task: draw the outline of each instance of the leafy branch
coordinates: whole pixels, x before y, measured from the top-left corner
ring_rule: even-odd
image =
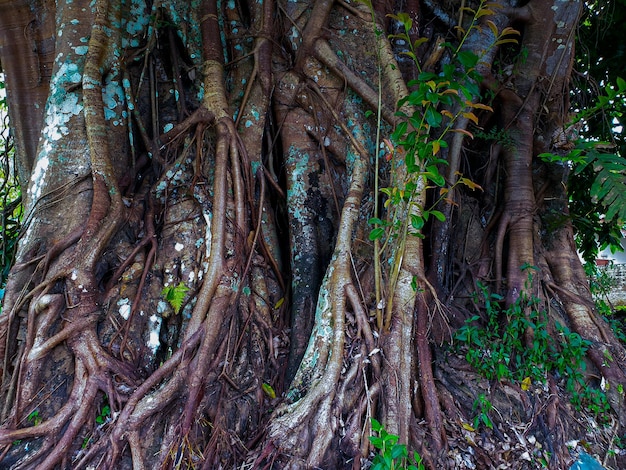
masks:
[[[463,185],[473,190],[482,188],[456,171],[455,180],[448,182],[439,169],[448,164],[443,151],[448,145],[446,139],[451,132],[459,132],[474,137],[468,130],[454,128],[460,119],[466,119],[477,125],[479,121],[476,111],[492,111],[492,107],[479,102],[481,76],[477,69],[481,58],[473,52],[461,49],[469,33],[486,25],[494,32],[494,41],[488,48],[516,41],[512,36],[520,33],[510,28],[498,32],[494,22],[477,21],[482,17],[494,14],[495,4],[481,1],[477,10],[470,10],[475,17],[467,30],[459,29],[464,33],[459,45],[445,44],[452,52],[452,61],[444,65],[439,73],[421,70],[416,51],[428,39],[420,38],[413,41],[409,34],[414,24],[409,15],[404,13],[388,16],[403,26],[404,31],[389,38],[402,40],[409,48],[402,53],[413,61],[419,73],[417,78],[407,83],[410,93],[398,101],[396,115],[399,119],[389,139],[383,139],[386,150],[384,157],[392,171],[389,185],[376,191],[384,195],[385,216],[380,215],[377,205],[369,222],[373,227],[368,237],[374,244],[376,261],[386,249],[392,248],[389,293],[394,291],[407,236],[424,238],[423,229],[431,218],[443,222],[446,216],[436,208],[440,202],[454,203],[449,196],[457,185]],[[439,191],[434,203],[429,208],[422,205],[422,193],[427,190]],[[377,306],[381,304],[377,290]],[[387,317],[384,326],[388,328]]]
[[[575,141],[570,151],[564,155],[549,153],[539,154],[540,158],[548,162],[558,162],[572,168],[570,195],[579,191],[592,197],[584,204],[576,198],[571,206],[573,215],[584,257],[588,261],[594,258],[597,252],[596,237],[600,240],[601,248],[608,246],[621,251],[619,230],[626,221],[626,161],[612,142],[605,142],[581,138]],[[619,121],[622,117],[622,111],[618,109],[607,109],[615,103],[626,101],[626,81],[617,77],[616,86],[609,84],[604,87],[605,94],[598,97],[597,104],[578,113],[563,134],[573,134],[574,130],[586,127],[588,120],[597,113],[605,113],[610,119]],[[600,211],[603,215],[602,225],[598,215],[589,212]]]

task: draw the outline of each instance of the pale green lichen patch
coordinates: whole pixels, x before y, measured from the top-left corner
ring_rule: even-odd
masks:
[[[51,80],[49,97],[46,106],[40,151],[31,178],[31,182],[28,192],[30,198],[34,201],[40,197],[50,160],[49,156],[56,146],[56,142],[60,140],[70,132],[69,121],[83,111],[83,105],[77,92],[70,92],[66,90],[81,82],[82,76],[76,63],[66,61],[60,65]],[[56,59],[60,60],[61,54]]]
[[[125,93],[123,88],[115,77],[108,76],[107,80],[103,89],[104,114],[107,120],[114,120],[113,124],[116,125],[120,124],[119,119],[122,111],[120,109],[125,100]]]
[[[315,315],[315,324],[305,353],[300,363],[300,365],[289,391],[287,395],[291,400],[296,401],[304,394],[314,380],[322,374],[323,370],[316,370],[320,367],[325,367],[325,364],[318,364],[320,356],[320,352],[324,349],[328,350],[333,340],[334,332],[332,321],[333,316],[332,309],[331,293],[328,289],[330,279],[334,270],[333,264],[331,262],[319,292],[317,305]],[[329,351],[328,357],[332,356],[332,351]]]
[[[146,2],[138,0],[133,0],[130,4],[130,10],[129,19],[126,24],[126,32],[132,35],[144,34],[143,33],[149,22],[149,15],[147,15],[147,7]]]
[[[76,54],[80,55],[84,55],[86,54],[88,50],[88,46],[86,45],[82,45],[84,46],[77,46],[73,48]]]
[[[290,183],[287,189],[287,198],[289,202],[288,206],[290,214],[296,219],[302,219],[301,209],[306,202],[307,194],[305,178],[309,171],[309,155],[305,153],[301,153],[301,149],[291,146],[288,151],[286,159],[286,165],[291,168],[290,177]]]
[[[187,48],[189,53],[200,50],[202,45],[202,37],[199,25],[201,21],[195,16],[195,12],[198,12],[201,2],[200,0],[193,0],[189,2],[184,2],[169,0],[164,0],[161,4],[161,8],[166,11],[172,24],[177,25],[186,25],[185,28],[180,27],[176,29],[176,33]],[[200,65],[202,59],[196,53],[193,58],[195,65]]]

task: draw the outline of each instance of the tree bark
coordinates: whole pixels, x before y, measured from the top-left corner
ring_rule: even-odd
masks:
[[[0,315],[0,467],[5,468],[233,468],[362,468],[372,459],[371,417],[423,455],[428,468],[456,468],[465,457],[477,468],[494,466],[508,454],[520,462],[525,449],[511,446],[510,428],[525,427],[551,452],[553,468],[568,468],[570,456],[565,444],[581,432],[575,412],[556,413],[567,400],[557,377],[546,376],[549,393],[526,391],[520,384],[490,383],[468,368],[447,343],[474,306],[469,298],[480,280],[512,306],[522,295],[540,293],[543,305],[594,345],[589,351],[593,373],[609,380],[612,409],[620,414],[626,357],[623,347],[594,309],[568,220],[550,231],[548,217],[554,210],[568,216],[563,168],[538,161],[536,154],[553,149],[551,138],[565,121],[580,1],[493,2],[484,17],[469,19],[471,1],[407,2],[413,40],[422,35],[428,40],[415,51],[417,62],[406,62],[407,45],[386,34],[401,29],[390,2],[354,3],[323,1],[216,2],[75,0],[52,2],[0,2],[0,52],[25,197],[24,230]],[[481,56],[482,86],[493,91],[492,114],[477,95],[469,104],[482,106],[479,125],[503,130],[508,140],[492,146],[484,139],[466,139],[475,129],[469,116],[457,120],[447,136],[445,188],[433,188],[420,161],[417,176],[409,173],[399,143],[388,140],[403,119],[396,108],[420,80],[420,69],[439,73],[455,56],[440,46],[457,17],[472,33],[461,50]],[[499,413],[487,439],[494,452],[480,450],[478,430],[471,431],[479,396],[493,401]],[[427,214],[447,190],[446,220],[415,228],[410,222]],[[497,31],[519,24],[525,57],[497,41]],[[410,182],[412,189],[393,204],[373,188],[404,190]],[[376,250],[370,236],[374,224],[386,234]],[[465,176],[480,182],[484,192],[458,184]],[[401,111],[409,116],[421,103],[406,103]],[[510,61],[511,75],[498,70],[499,61]],[[531,284],[522,267],[538,268]],[[376,214],[387,223],[367,223]],[[590,444],[600,448],[602,436]]]

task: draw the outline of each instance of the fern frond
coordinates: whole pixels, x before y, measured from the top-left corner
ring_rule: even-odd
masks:
[[[616,154],[603,153],[594,149],[587,153],[587,164],[592,164],[596,177],[590,189],[590,194],[593,200],[596,201],[604,207],[606,220],[611,220],[616,219],[621,222],[626,221],[626,159]]]
[[[184,302],[186,293],[189,289],[182,281],[176,286],[168,286],[164,287],[161,293],[162,297],[171,305],[175,313],[178,314]]]

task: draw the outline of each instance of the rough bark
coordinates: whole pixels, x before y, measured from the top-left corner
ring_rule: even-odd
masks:
[[[529,428],[552,453],[551,466],[564,469],[571,459],[564,443],[583,432],[573,419],[557,416],[559,384],[550,376],[545,389],[533,394],[512,383],[489,384],[467,368],[445,344],[473,306],[467,299],[480,279],[513,304],[527,287],[523,264],[540,268],[531,292],[538,292],[576,332],[594,343],[589,355],[596,372],[610,381],[612,406],[619,413],[624,405],[617,386],[626,385],[624,349],[593,309],[569,221],[549,230],[546,213],[567,211],[563,168],[539,162],[535,155],[552,148],[551,137],[564,122],[580,1],[495,2],[462,49],[482,56],[483,87],[492,90],[494,113],[480,114],[480,124],[505,129],[509,145],[467,140],[471,119],[458,120],[449,138],[447,188],[455,186],[460,172],[477,179],[485,193],[456,186],[444,211],[447,219],[417,231],[408,223],[439,197],[423,176],[416,179],[414,191],[389,212],[374,184],[402,186],[409,178],[405,165],[381,159],[379,146],[401,119],[393,112],[419,70],[401,57],[402,46],[384,36],[400,27],[384,14],[396,11],[388,1],[368,5],[327,1],[225,2],[76,1],[0,3],[0,59],[5,73],[26,201],[24,231],[0,316],[0,465],[7,468],[210,468],[249,465],[256,468],[360,468],[371,457],[370,418],[374,417],[424,456],[429,468],[457,468],[461,454],[485,469],[507,452],[503,445],[490,453],[470,444],[479,435],[467,430],[476,396],[488,394],[500,412],[495,424]],[[436,71],[451,58],[438,47],[456,19],[467,22],[466,2],[407,2],[414,27],[409,34],[430,39],[416,52],[423,69]],[[496,40],[487,19],[499,29],[515,24],[529,57],[511,59],[511,50],[488,46]],[[401,228],[377,251],[368,236],[375,206]],[[512,62],[511,75],[497,70],[497,59]]]

